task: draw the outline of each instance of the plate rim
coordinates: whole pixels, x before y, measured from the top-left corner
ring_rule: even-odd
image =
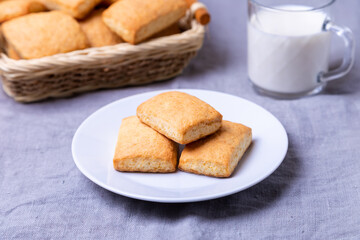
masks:
[[[177,203],[196,202],[203,201],[220,198],[231,195],[252,187],[267,178],[277,170],[284,160],[288,151],[288,147],[289,143],[288,136],[285,128],[278,118],[276,117],[269,111],[263,107],[255,103],[241,97],[227,93],[212,90],[200,89],[164,89],[162,90],[158,90],[139,93],[122,98],[111,102],[99,108],[86,117],[81,123],[76,130],[73,136],[71,146],[71,150],[73,159],[75,164],[82,174],[94,183],[107,190],[120,195],[135,199],[152,202],[167,203]],[[174,198],[158,197],[142,195],[126,192],[110,186],[100,181],[86,170],[79,162],[74,149],[75,141],[80,131],[84,126],[89,119],[90,118],[107,108],[120,102],[127,101],[131,100],[132,98],[136,98],[142,95],[153,94],[155,95],[163,92],[167,92],[170,91],[191,92],[196,91],[206,93],[218,94],[233,97],[240,99],[248,104],[254,105],[260,108],[260,109],[273,117],[275,121],[277,121],[283,132],[285,137],[284,141],[286,145],[285,150],[281,157],[281,161],[274,165],[269,172],[260,178],[258,178],[249,184],[238,188],[234,188],[231,190],[225,191],[215,195],[213,194],[191,197],[182,197]]]

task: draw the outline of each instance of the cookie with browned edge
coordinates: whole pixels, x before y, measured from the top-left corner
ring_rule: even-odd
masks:
[[[220,129],[215,133],[207,137],[186,145],[181,155],[179,162],[179,169],[188,172],[210,176],[217,177],[229,177],[233,172],[245,152],[250,145],[252,140],[252,132],[251,128],[241,124],[224,120]]]
[[[60,53],[64,53],[85,48],[88,47],[88,41],[78,22],[68,14],[58,11],[34,13],[19,17],[6,22],[1,25],[1,30],[5,43],[5,50],[10,45],[16,52],[20,58],[29,59],[39,58]]]
[[[123,119],[119,130],[117,143],[113,160],[114,168],[119,171],[134,172],[172,172],[176,171],[178,145],[161,134],[141,122],[136,116],[134,116]]]
[[[182,0],[122,0],[114,3],[103,13],[103,19],[110,29],[118,34],[121,38],[127,42],[134,44],[140,43],[155,34],[170,26],[176,22],[182,17],[184,16],[187,9],[186,1]]]
[[[174,91],[169,92],[165,92],[151,98],[140,105],[137,109],[137,115],[142,122],[176,142],[182,144],[190,143],[215,132],[221,127],[222,115],[211,106],[205,102],[196,97],[186,93]]]

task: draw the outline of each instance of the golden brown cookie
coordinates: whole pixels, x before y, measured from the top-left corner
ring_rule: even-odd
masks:
[[[179,169],[188,172],[210,176],[219,177],[229,177],[233,172],[244,153],[251,143],[252,139],[252,129],[241,124],[230,122],[224,120],[220,129],[215,133],[207,137],[186,145],[181,155],[179,163]]]
[[[135,44],[140,42],[148,38],[166,28],[179,20],[185,14],[187,7],[185,0],[121,0],[111,5],[103,14],[103,19],[110,29],[118,34],[124,40],[130,43]]]
[[[53,10],[60,10],[68,13],[75,18],[80,19],[84,18],[87,14],[91,12],[94,7],[102,1],[100,0],[42,0],[42,1],[48,9]]]
[[[142,172],[172,172],[176,171],[177,159],[177,144],[157,132],[146,125],[140,122],[136,116],[134,116],[123,119],[119,131],[117,143],[113,160],[114,168],[119,171]]]
[[[39,1],[31,0],[14,0],[10,1],[6,1],[0,2],[0,23],[7,21],[11,19],[31,13],[45,11],[45,6],[41,3]]]
[[[5,41],[5,45],[10,45],[15,49],[21,58],[28,59],[39,58],[52,55],[59,53],[64,53],[85,48],[89,46],[85,35],[82,31],[77,21],[67,14],[59,11],[51,11],[53,12],[34,13],[13,19],[2,24],[1,28]]]
[[[80,25],[83,31],[87,37],[89,43],[91,47],[100,47],[104,46],[113,45],[123,42],[121,38],[107,27],[103,21],[101,15],[104,9],[100,9],[93,11],[86,19],[80,22]]]
[[[182,144],[186,144],[195,141],[216,131],[221,127],[222,115],[208,104],[194,96],[182,92],[172,91],[160,94],[148,100],[140,105],[137,109],[137,115],[141,121],[176,142]]]

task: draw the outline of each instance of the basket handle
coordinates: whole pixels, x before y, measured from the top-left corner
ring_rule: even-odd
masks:
[[[198,22],[203,25],[207,25],[210,21],[211,18],[209,13],[206,7],[203,3],[199,2],[196,0],[186,0],[189,8],[190,8],[191,12],[195,17]]]

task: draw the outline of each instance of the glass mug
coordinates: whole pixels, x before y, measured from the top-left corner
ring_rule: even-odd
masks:
[[[330,8],[336,0],[248,0],[248,76],[256,91],[265,95],[277,98],[297,98],[322,92],[327,82],[341,77],[348,73],[353,65],[355,52],[353,36],[350,29],[333,24]],[[338,68],[330,71],[328,69],[330,48],[331,32],[341,37],[345,44],[345,50],[342,63]]]

